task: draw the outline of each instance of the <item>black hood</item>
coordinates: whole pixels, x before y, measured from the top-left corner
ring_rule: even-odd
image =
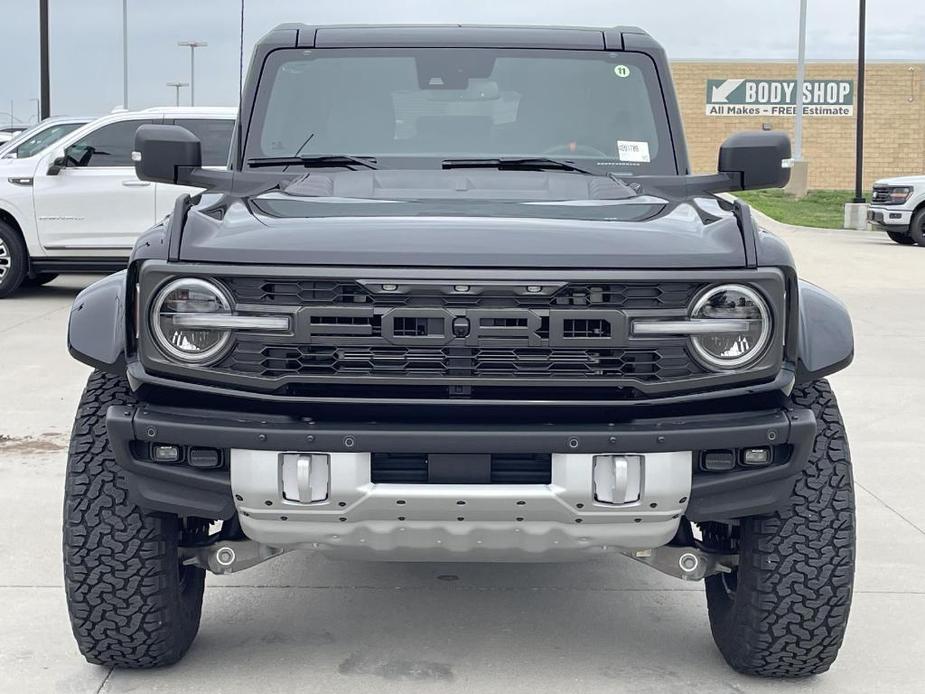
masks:
[[[361,172],[313,177],[311,185],[302,179],[287,189],[244,198],[208,195],[191,211],[183,233],[180,255],[181,261],[300,265],[537,268],[679,268],[740,268],[746,266],[743,238],[735,217],[712,198],[673,201],[637,194],[624,186],[594,177],[560,173],[428,171],[427,188],[421,187],[420,172],[403,179],[399,172]],[[326,183],[338,175],[350,182],[348,197],[341,186]]]

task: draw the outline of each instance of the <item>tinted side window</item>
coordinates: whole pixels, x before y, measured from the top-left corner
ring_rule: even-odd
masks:
[[[137,128],[144,124],[152,124],[154,120],[132,120],[109,124],[87,135],[68,148],[68,166],[93,167],[132,167],[131,153],[134,148],[134,139]]]
[[[204,166],[227,166],[234,125],[234,120],[228,119],[175,119],[174,124],[186,128],[200,139],[202,146],[202,158]]]
[[[36,134],[18,146],[15,150],[17,157],[22,158],[30,157],[45,148],[49,146],[83,125],[79,123],[69,123],[65,124],[54,125]]]

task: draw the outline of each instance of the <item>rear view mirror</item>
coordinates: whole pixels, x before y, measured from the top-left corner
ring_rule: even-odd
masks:
[[[52,176],[57,176],[61,169],[67,167],[67,161],[65,149],[56,149],[53,154],[47,171],[47,175]]]
[[[222,186],[232,179],[232,173],[228,171],[210,171],[202,168],[202,147],[199,138],[187,129],[174,125],[149,125],[141,125],[136,132],[134,149],[132,156],[137,177],[141,180],[211,189]]]
[[[786,133],[773,131],[746,131],[731,135],[723,144],[719,153],[718,171],[732,180],[734,190],[748,190],[785,187],[790,179],[790,170],[787,166],[791,157],[791,145],[789,137]]]
[[[136,130],[134,150],[132,156],[137,177],[142,180],[174,184],[178,183],[183,171],[200,168],[202,164],[201,141],[192,133],[183,127],[171,125],[142,125]]]

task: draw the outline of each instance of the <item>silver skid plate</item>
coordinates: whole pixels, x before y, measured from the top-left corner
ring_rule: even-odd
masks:
[[[231,456],[231,479],[242,528],[250,539],[272,547],[317,549],[336,556],[369,560],[428,561],[558,561],[579,559],[603,552],[657,547],[670,541],[686,508],[691,486],[692,455],[689,451],[642,455],[639,498],[629,503],[604,503],[594,500],[593,454],[553,454],[551,484],[543,485],[374,484],[370,478],[369,453],[320,453],[330,460],[328,497],[323,501],[301,502],[284,493],[284,461],[291,460],[292,452],[233,450]]]

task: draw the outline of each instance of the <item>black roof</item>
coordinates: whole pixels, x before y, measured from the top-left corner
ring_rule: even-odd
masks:
[[[624,35],[648,36],[642,29],[630,26],[607,28],[526,26],[452,25],[355,25],[311,26],[304,24],[289,23],[279,25],[261,40],[277,44],[282,36],[293,36],[295,46],[310,48],[360,47],[377,48],[400,47],[474,47],[562,49],[585,50],[624,50]]]

